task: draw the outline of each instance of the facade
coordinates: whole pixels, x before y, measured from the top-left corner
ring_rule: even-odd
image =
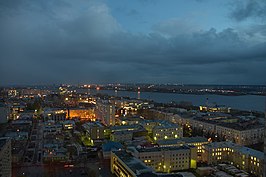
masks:
[[[183,177],[183,175],[176,173],[169,174],[163,173],[157,173],[147,166],[140,160],[131,155],[125,151],[113,151],[111,155],[111,173],[118,177]]]
[[[106,100],[98,100],[96,103],[96,110],[95,108],[96,119],[103,121],[101,122],[107,126],[115,125],[115,108],[114,104],[113,104]]]
[[[62,123],[64,131],[65,130],[73,130],[75,127],[75,122],[72,120],[67,120],[63,122]]]
[[[117,121],[119,121],[119,125],[130,125],[141,124],[142,121],[143,123],[144,119],[144,118],[137,116],[134,116],[130,117],[122,117]]]
[[[8,106],[2,103],[0,103],[0,124],[3,123],[7,123],[7,122],[9,118],[9,108],[7,107]]]
[[[172,123],[168,121],[162,121],[164,122],[157,124],[159,125],[154,126],[152,130],[152,136],[155,142],[156,141],[160,140],[173,139],[182,138],[183,136],[183,128],[176,124]]]
[[[246,130],[242,130],[226,127],[217,125],[216,128],[216,134],[221,137],[225,137],[227,140],[235,142],[237,144],[242,145],[246,145],[255,144],[261,142],[263,142],[264,132],[264,127],[256,128],[251,128]]]
[[[143,120],[139,123],[148,131],[148,133],[152,135],[152,137],[155,142],[160,140],[173,139],[182,138],[183,136],[183,128],[177,124],[171,122],[166,120]]]
[[[209,143],[207,139],[208,138],[200,137],[183,137],[185,138],[175,139],[171,139],[173,140],[167,139],[169,140],[163,140],[157,141],[157,143],[159,146],[160,147],[178,147],[184,145],[195,146],[197,149],[197,161],[201,161],[202,159],[202,151],[203,145],[205,145]]]
[[[200,111],[207,112],[220,112],[229,113],[231,112],[231,108],[229,107],[217,105],[209,106],[201,106],[203,105],[199,106]]]
[[[12,170],[11,165],[12,161],[11,148],[11,140],[6,138],[0,138],[0,176],[3,177],[11,177]]]
[[[133,137],[147,136],[147,131],[143,126],[136,124],[132,125],[127,125],[115,126],[111,126],[109,130],[108,128],[106,131],[106,133],[108,136],[112,134],[110,133],[118,132],[122,132],[124,131],[133,133]]]
[[[56,122],[61,121],[65,121],[67,116],[67,112],[64,110],[48,110],[50,111],[45,111],[43,115],[44,119],[44,121],[48,121],[51,120]]]
[[[111,141],[120,142],[131,141],[133,137],[133,132],[131,131],[116,131],[118,132],[114,132],[110,135],[110,139]]]
[[[191,119],[189,123],[190,126],[195,129],[202,130],[203,132],[207,132],[212,133],[214,134],[216,130],[216,125],[214,124],[202,121],[201,120]]]
[[[115,105],[120,109],[121,115],[123,115],[125,116],[129,114],[130,115],[136,115],[138,110],[141,109],[145,109],[154,107],[154,105],[153,104],[149,104],[149,102],[145,102],[141,100],[133,100],[131,99],[127,100],[123,99],[121,100],[115,100]]]
[[[194,117],[188,118],[183,118],[180,116],[176,116],[175,121],[177,123],[181,125],[186,125],[191,127],[194,129],[200,130],[204,133],[214,134],[228,141],[231,141],[240,145],[244,145],[245,146],[263,142],[264,132],[264,126],[259,125],[255,126],[252,125],[244,128],[242,128],[238,126],[234,126],[229,123],[229,124],[222,125],[214,122],[197,119],[193,118]]]
[[[44,123],[43,133],[43,137],[49,136],[53,136],[61,133],[63,128],[62,125],[63,124],[56,123],[53,121],[48,121]]]
[[[203,146],[203,150],[202,157],[203,161],[208,163],[209,164],[232,163],[230,164],[234,165],[242,170],[248,171],[249,172],[254,175],[262,177],[263,176],[264,156],[263,152],[257,151],[253,149],[238,145],[234,143],[228,142],[214,142]]]
[[[69,154],[67,150],[60,145],[56,143],[48,143],[43,145],[43,161],[44,163],[53,162],[65,162],[69,160]]]
[[[67,118],[69,119],[78,118],[82,120],[95,120],[95,115],[94,108],[71,108],[67,110]]]
[[[124,151],[113,151],[115,152],[111,152],[111,173],[116,175],[118,177],[122,177],[120,176],[127,177],[137,177],[142,173],[148,172],[152,172],[152,169],[151,169],[144,164],[143,162]]]
[[[18,119],[20,115],[25,109],[26,105],[23,104],[18,102],[14,102],[10,104],[10,117],[13,121],[14,120]]]
[[[185,146],[173,147],[167,147],[163,148],[163,147],[141,148],[133,148],[135,147],[128,148],[130,152],[131,150],[132,155],[144,162],[145,164],[153,169],[157,172],[165,172],[169,173],[170,172],[182,170],[186,170],[192,168],[196,168],[197,155],[197,151],[196,147],[192,146],[188,146],[184,145]]]
[[[85,131],[87,136],[89,136],[90,139],[95,140],[100,140],[104,139],[104,135],[105,127],[99,122],[89,122],[85,124],[83,124],[83,127]]]

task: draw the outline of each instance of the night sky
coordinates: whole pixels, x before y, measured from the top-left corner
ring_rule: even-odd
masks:
[[[173,83],[196,84],[266,84],[266,0],[131,0],[0,0],[0,85],[21,84],[49,84],[68,83],[73,84],[84,83],[115,83],[119,82],[126,83],[134,82],[141,83]]]

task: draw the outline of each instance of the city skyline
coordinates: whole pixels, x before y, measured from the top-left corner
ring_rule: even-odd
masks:
[[[0,57],[0,63],[1,85],[24,84],[51,84],[68,83],[72,84],[85,83],[128,83],[132,82],[145,83],[173,83],[196,84],[265,84],[265,80],[262,76],[266,74],[265,48],[266,42],[265,22],[266,16],[266,2],[262,0],[254,1],[249,0],[243,1],[218,1],[214,2],[209,0],[177,1],[144,0],[132,1],[112,1],[79,0],[74,2],[69,0],[27,1],[15,1],[1,1],[0,6],[0,46],[1,50]]]

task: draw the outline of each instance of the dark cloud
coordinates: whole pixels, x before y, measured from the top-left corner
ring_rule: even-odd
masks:
[[[238,21],[242,21],[247,19],[248,18],[255,17],[260,18],[264,18],[263,22],[264,21],[265,23],[266,11],[266,1],[264,0],[244,0],[246,1],[241,0],[237,0],[232,3],[233,7],[233,10],[230,15],[231,15],[231,17]]]
[[[1,41],[0,66],[1,84],[54,83],[119,82],[176,82],[191,83],[260,84],[265,82],[262,76],[266,74],[266,63],[265,40],[252,42],[250,40],[259,35],[265,38],[265,32],[260,25],[241,34],[231,28],[220,31],[215,29],[203,30],[179,20],[161,22],[154,26],[150,34],[135,34],[125,31],[111,14],[109,9],[104,3],[97,1],[48,0],[44,1],[25,1],[1,1],[0,12],[0,35]]]

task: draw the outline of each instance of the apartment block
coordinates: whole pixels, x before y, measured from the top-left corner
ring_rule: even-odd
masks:
[[[98,100],[96,103],[96,110],[95,108],[96,119],[103,121],[101,122],[107,126],[115,125],[115,105],[111,103],[107,100]]]
[[[148,166],[155,170],[157,172],[165,172],[169,173],[174,171],[185,170],[192,168],[196,168],[197,154],[197,148],[194,146],[189,146],[183,145],[185,146],[173,147],[161,147],[141,148],[129,147],[128,149],[132,154],[134,156],[142,161]]]
[[[88,137],[89,135],[90,139],[95,140],[100,140],[104,139],[104,132],[105,128],[104,125],[103,125],[99,122],[88,122],[82,125]]]
[[[263,172],[264,160],[264,153],[253,149],[238,145],[234,143],[230,142],[213,142],[215,143],[210,143],[203,146],[203,150],[202,157],[203,161],[208,163],[209,164],[229,163],[239,168],[239,169],[247,171],[254,175],[262,177]]]

